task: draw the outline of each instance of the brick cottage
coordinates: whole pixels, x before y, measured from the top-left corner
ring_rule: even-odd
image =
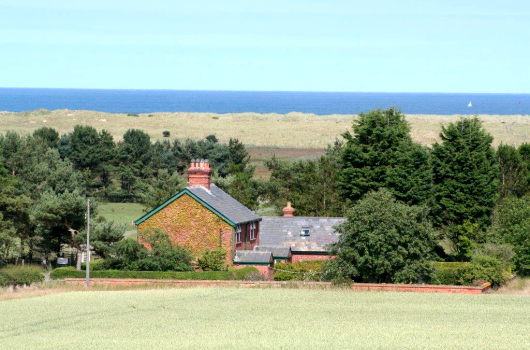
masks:
[[[135,221],[140,239],[142,231],[156,228],[167,232],[173,244],[188,247],[196,256],[206,249],[225,249],[227,262],[237,267],[254,266],[262,273],[270,278],[274,261],[294,261],[324,259],[328,258],[327,244],[337,241],[338,235],[332,227],[343,222],[343,218],[296,217],[290,203],[284,209],[284,217],[261,217],[256,214],[211,182],[211,170],[208,160],[193,160],[188,171],[188,187],[178,193],[162,204]]]

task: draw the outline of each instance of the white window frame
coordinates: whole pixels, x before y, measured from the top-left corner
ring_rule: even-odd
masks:
[[[250,240],[256,240],[257,236],[256,238],[256,225],[253,221],[253,223],[251,223],[250,228]]]
[[[242,239],[241,234],[241,225],[237,225],[236,227],[235,234],[236,243],[240,243],[242,242],[241,237]]]
[[[311,228],[305,227],[301,229],[300,235],[303,236],[310,236],[310,229]],[[307,231],[307,233],[304,232]]]

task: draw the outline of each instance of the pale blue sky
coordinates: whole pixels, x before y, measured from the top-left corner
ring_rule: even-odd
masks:
[[[471,92],[530,93],[530,1],[447,0],[433,1],[308,1],[248,1],[134,1],[92,0],[88,1],[0,0],[0,87],[32,87],[223,90],[426,92]]]

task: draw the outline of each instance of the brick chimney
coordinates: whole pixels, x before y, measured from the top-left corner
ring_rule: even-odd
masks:
[[[287,205],[284,209],[283,207],[283,217],[294,217],[294,214],[295,210],[296,209],[292,208],[290,200],[289,202],[288,200]]]
[[[191,164],[188,170],[188,181],[190,187],[201,186],[206,187],[204,188],[210,189],[210,180],[212,169],[210,168],[208,159],[196,159],[191,161]]]

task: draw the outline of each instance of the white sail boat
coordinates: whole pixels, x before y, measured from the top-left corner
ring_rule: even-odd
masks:
[[[472,102],[470,101],[468,105],[468,107],[472,107]]]

